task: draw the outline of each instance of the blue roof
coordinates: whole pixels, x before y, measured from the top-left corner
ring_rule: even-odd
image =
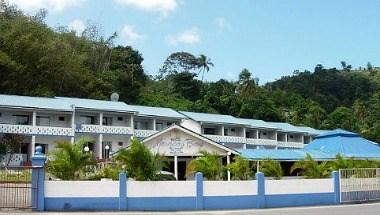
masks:
[[[324,133],[316,137],[315,140],[308,144],[304,149],[311,150],[317,150],[334,155],[340,154],[342,156],[347,158],[352,157],[366,159],[366,158],[370,159],[375,158],[380,159],[380,149],[379,145],[362,137],[358,134],[340,129],[335,129],[335,130]]]
[[[77,109],[83,109],[100,110],[104,111],[121,112],[136,112],[131,106],[126,104],[127,103],[116,101],[99,100],[91,99],[75,98],[63,97],[56,97],[56,100],[60,100],[65,102],[66,104],[71,105],[75,105],[76,110]]]
[[[319,135],[323,133],[328,132],[328,130],[320,130],[309,127],[303,126],[295,126],[301,129],[310,134],[315,135]]]
[[[308,133],[305,131],[306,130],[299,127],[297,127],[288,123],[280,122],[268,122],[268,124],[270,124],[285,132],[289,132],[304,133]]]
[[[55,110],[68,111],[73,111],[72,107],[67,102],[53,98],[43,97],[18,96],[16,95],[6,95],[0,94],[0,106],[4,107],[19,108],[26,108],[47,109]]]
[[[262,128],[273,129],[277,129],[277,127],[272,125],[271,124],[266,122],[262,120],[253,119],[241,118],[235,118],[239,120],[244,124],[246,124],[253,128]]]
[[[217,124],[227,124],[240,125],[244,125],[248,126],[250,125],[245,122],[241,121],[241,119],[236,118],[230,115],[215,114],[203,113],[189,112],[181,111],[179,112],[190,118],[198,122],[208,123]]]
[[[332,159],[335,157],[331,155],[317,150],[294,149],[240,149],[242,150],[238,150],[243,158],[251,160],[265,160],[270,159],[284,161],[293,161],[302,160],[307,156],[305,155],[309,154],[316,160],[327,160]]]
[[[158,107],[145,106],[133,105],[128,105],[132,108],[137,111],[137,115],[140,116],[154,116],[170,118],[182,119],[186,118],[185,116],[172,109],[168,108]]]

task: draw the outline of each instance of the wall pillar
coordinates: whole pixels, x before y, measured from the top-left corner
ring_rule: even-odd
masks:
[[[103,158],[103,134],[99,134],[98,138],[98,142],[97,147],[98,158],[101,159]]]
[[[46,159],[45,155],[42,152],[42,148],[41,146],[37,146],[34,154],[32,158],[32,206],[38,211],[43,211],[45,208],[44,204],[45,194],[44,190],[45,172],[44,167]]]
[[[177,181],[178,179],[178,157],[176,154],[174,157],[174,175],[176,179]]]
[[[231,152],[228,152],[227,155],[227,167],[230,163],[230,158]],[[231,179],[231,173],[229,169],[227,172],[227,178],[229,182]]]
[[[152,125],[153,130],[156,130],[156,119],[151,120],[153,121],[153,127]]]
[[[332,177],[334,185],[334,203],[336,204],[340,204],[340,176],[339,171],[333,171],[332,173]]]
[[[265,178],[263,173],[261,172],[257,172],[255,175],[257,182],[257,208],[265,208]]]
[[[125,172],[121,172],[119,175],[119,210],[122,211],[126,211],[128,209],[127,200],[127,174]]]
[[[196,202],[195,209],[198,210],[202,210],[204,209],[203,192],[203,174],[201,172],[197,172],[195,175],[196,185]]]

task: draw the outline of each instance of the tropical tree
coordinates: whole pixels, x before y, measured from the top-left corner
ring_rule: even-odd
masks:
[[[129,177],[133,178],[136,180],[153,180],[156,175],[161,169],[163,164],[164,158],[159,154],[154,154],[150,151],[148,147],[135,138],[131,138],[131,145],[127,148],[120,150],[115,157],[115,161],[125,170],[128,172]]]
[[[198,76],[201,71],[202,73],[202,79],[201,79],[203,82],[204,74],[204,73],[209,71],[210,70],[210,66],[214,67],[213,66],[215,65],[211,62],[211,59],[206,56],[202,54],[197,58],[197,67],[200,69],[198,74]]]
[[[205,178],[209,180],[217,180],[221,178],[222,168],[222,164],[220,160],[219,155],[215,153],[213,154],[209,153],[205,151],[201,151],[200,154],[202,155],[192,160],[188,165],[186,169],[186,175],[190,175],[195,173],[196,172],[202,172]]]
[[[240,72],[239,77],[238,86],[238,90],[244,100],[251,98],[252,98],[256,95],[258,86],[257,87],[257,83],[258,81],[252,78],[252,74],[250,73],[248,69],[245,68]]]
[[[304,160],[299,161],[295,162],[291,168],[290,172],[292,173],[296,171],[300,171],[302,176],[304,176],[307,178],[325,178],[330,176],[329,163],[327,162],[323,162],[319,163],[313,159],[310,155],[311,154],[307,154]]]
[[[233,162],[227,166],[227,169],[231,172],[233,181],[234,180],[247,180],[251,178],[252,178],[254,165],[250,165],[252,164],[247,160],[243,158],[240,156],[235,156]]]
[[[4,135],[0,135],[0,161],[3,160],[3,155],[4,157],[7,153],[9,156],[7,160],[7,161],[4,163],[7,167],[12,159],[13,155],[13,154],[17,152],[20,149],[22,141],[24,140],[24,137],[20,135],[14,134],[2,134]],[[0,165],[4,165],[2,164],[0,164]]]
[[[60,179],[65,180],[76,180],[80,178],[87,168],[93,166],[96,162],[91,152],[84,152],[82,148],[92,140],[88,138],[84,137],[77,141],[73,144],[68,141],[59,141],[56,147],[56,150],[49,154],[49,158],[47,164],[47,171],[54,176]]]
[[[274,179],[281,179],[281,178],[283,175],[283,171],[281,166],[279,162],[274,160],[266,160],[262,162],[260,167],[260,171],[264,173],[264,175],[270,177],[274,177]]]

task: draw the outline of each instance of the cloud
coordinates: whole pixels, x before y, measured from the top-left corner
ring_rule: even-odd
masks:
[[[149,12],[159,13],[159,14],[163,16],[167,16],[170,12],[172,12],[177,8],[178,4],[178,0],[113,0],[118,4],[135,8]]]
[[[201,40],[198,29],[196,27],[192,27],[194,28],[189,29],[174,35],[168,35],[166,38],[167,42],[172,45],[176,45],[181,43],[184,44],[196,44],[201,42]]]
[[[222,17],[219,17],[215,18],[213,23],[221,30],[225,29],[225,28],[229,27],[229,25],[226,19]]]
[[[77,19],[75,20],[74,20],[68,24],[69,29],[75,31],[77,35],[81,35],[84,30],[86,29],[86,24],[81,20]]]
[[[72,7],[76,7],[82,5],[82,3],[86,1],[87,0],[10,0],[8,1],[12,4],[18,5],[17,6],[24,11],[29,12],[35,12],[42,8],[46,9],[50,12],[61,12],[66,9]]]
[[[134,44],[141,41],[145,40],[146,38],[144,35],[140,34],[134,30],[134,27],[127,24],[125,24],[122,29],[120,33],[121,38],[126,41],[126,43],[130,44]]]

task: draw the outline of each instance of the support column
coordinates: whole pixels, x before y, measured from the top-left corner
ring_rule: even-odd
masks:
[[[264,174],[260,172],[258,172],[254,175],[256,176],[257,186],[257,208],[265,208],[265,181]]]
[[[203,210],[204,206],[203,195],[203,174],[201,172],[197,172],[195,175],[196,185],[196,202],[195,209],[198,210]]]
[[[130,120],[132,121],[130,121],[130,125],[132,130],[132,135],[134,135],[134,117],[132,113]]]
[[[30,149],[31,156],[33,156],[35,152],[36,137],[34,134],[31,138]]]
[[[259,139],[259,130],[256,130],[256,139]]]
[[[278,149],[278,134],[276,130],[275,132],[275,136],[276,144],[275,149]]]
[[[42,152],[42,147],[38,146],[32,158],[32,186],[36,192],[32,192],[32,203],[36,211],[44,211],[45,207],[44,203],[45,199],[44,185],[45,177],[45,172],[44,167],[46,159],[45,155]]]
[[[151,120],[153,121],[153,127],[152,127],[155,132],[156,128],[156,119]]]
[[[177,181],[178,179],[178,157],[176,154],[174,157],[174,174]]]
[[[334,203],[336,204],[340,204],[340,192],[341,194],[340,187],[340,176],[339,171],[333,171],[332,173],[332,177],[334,185]]]
[[[101,159],[103,158],[102,154],[103,150],[102,152],[103,148],[102,146],[103,144],[103,134],[99,134],[98,139],[97,150],[98,154],[98,158]]]
[[[224,131],[224,126],[221,126],[221,136],[225,136]]]
[[[32,126],[35,127],[36,125],[37,112],[35,111],[33,111],[32,116]]]
[[[230,158],[231,152],[228,152],[227,155],[227,167],[230,163]],[[227,172],[227,178],[229,182],[231,179],[231,173],[229,169]]]
[[[126,211],[128,207],[127,204],[127,174],[125,172],[121,172],[119,175],[119,210],[122,211]]]
[[[70,139],[70,141],[73,145],[75,141],[75,110],[74,108],[76,107],[72,106],[73,110],[71,118],[71,126],[73,133],[73,135]]]
[[[305,144],[304,137],[304,135],[301,136],[302,140],[302,144]]]

